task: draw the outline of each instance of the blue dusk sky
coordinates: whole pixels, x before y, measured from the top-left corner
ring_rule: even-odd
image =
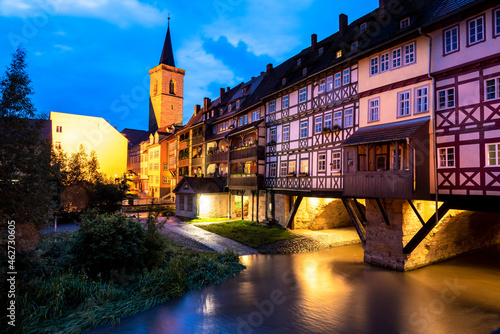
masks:
[[[309,46],[311,33],[316,33],[319,41],[338,31],[339,13],[348,15],[349,23],[379,6],[377,0],[338,1],[324,0],[211,0],[171,1],[119,0],[0,0],[0,69],[2,77],[11,60],[11,56],[20,42],[28,52],[28,72],[32,80],[35,93],[33,101],[39,112],[47,114],[54,111],[103,117],[120,131],[124,128],[147,129],[149,88],[149,69],[158,65],[167,28],[167,17],[170,12],[170,27],[176,66],[186,70],[184,86],[184,123],[192,116],[194,104],[202,104],[204,97],[217,98],[220,87],[232,87],[257,75],[271,62],[275,66]]]

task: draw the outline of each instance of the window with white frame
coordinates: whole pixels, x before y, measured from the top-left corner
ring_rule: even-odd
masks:
[[[397,48],[397,49],[392,50],[391,55],[392,53],[392,67],[393,69],[401,67],[402,64],[401,59],[401,48]]]
[[[248,115],[244,115],[244,124],[248,124]]]
[[[370,75],[375,75],[379,73],[379,60],[378,56],[370,59]]]
[[[328,114],[324,116],[324,128],[326,128],[331,129],[332,123],[332,114]]]
[[[254,122],[260,119],[260,109],[255,111],[252,114],[252,122]]]
[[[276,163],[270,163],[269,172],[269,177],[276,177]]]
[[[325,80],[321,80],[319,84],[318,92],[320,93],[324,92],[326,87]]]
[[[399,117],[403,116],[407,116],[411,114],[410,105],[410,91],[404,91],[406,92],[402,92],[398,93],[398,115]]]
[[[471,45],[480,42],[484,40],[484,17],[480,16],[468,22],[468,44]]]
[[[308,174],[309,172],[309,161],[308,159],[304,159],[300,161],[300,173]]]
[[[331,91],[333,88],[333,78],[334,77],[330,76],[327,78],[327,82],[326,85],[327,91]]]
[[[340,152],[336,152],[332,154],[332,159],[331,170],[335,172],[336,172],[340,171],[341,167],[341,154]]]
[[[285,96],[283,96],[282,99],[282,109],[284,108],[288,108],[289,106],[289,96],[287,95]]]
[[[500,35],[500,8],[495,10],[494,11],[494,16],[493,14],[494,24],[494,36],[496,36]]]
[[[343,72],[343,85],[346,85],[350,83],[350,69],[345,69]]]
[[[428,87],[423,87],[415,89],[415,108],[414,112],[417,113],[426,112],[429,110],[428,95]]]
[[[187,210],[188,212],[192,212],[193,210],[193,204],[194,202],[193,197],[195,196],[187,196]]]
[[[348,109],[344,111],[344,127],[351,127],[353,124],[353,109]]]
[[[318,157],[318,171],[321,172],[325,172],[326,170],[326,154],[319,154]]]
[[[155,184],[160,184],[160,181],[159,176],[155,176],[155,182],[156,180]]]
[[[167,171],[168,169],[168,163],[163,163],[163,171]]]
[[[290,126],[288,125],[284,125],[283,128],[283,141],[289,141],[290,137]]]
[[[486,144],[487,162],[487,166],[500,166],[500,143],[494,143],[490,144]]]
[[[402,30],[408,28],[410,25],[410,18],[408,17],[400,21],[400,29]]]
[[[404,46],[404,64],[407,65],[415,62],[415,43],[411,43]]]
[[[390,64],[389,60],[390,56],[388,51],[387,53],[380,54],[380,72],[384,72],[389,70],[389,64]]]
[[[62,130],[62,126],[56,126],[56,132],[60,133],[64,132]]]
[[[437,96],[438,94],[438,109],[443,110],[441,109],[451,108],[455,107],[455,89],[453,88],[449,88],[451,89],[446,89],[438,91]]]
[[[165,184],[168,184],[169,182],[168,181],[168,177],[167,176],[163,176],[163,180],[162,178],[163,182],[161,183]]]
[[[444,53],[447,54],[458,50],[459,48],[459,41],[458,36],[459,28],[460,27],[456,26],[451,28],[444,31]]]
[[[339,72],[334,75],[334,88],[339,88],[341,85],[341,73]]]
[[[307,88],[303,88],[299,90],[299,103],[302,102],[306,101],[307,99]]]
[[[319,116],[315,118],[315,134],[318,134],[322,132],[322,118],[323,117]]]
[[[300,124],[300,138],[307,138],[308,134],[308,122],[306,121],[301,123]]]
[[[448,147],[444,148],[440,148],[438,149],[439,153],[439,166],[440,168],[444,168],[455,167],[455,148],[453,147]]]
[[[270,102],[269,105],[269,112],[271,113],[276,111],[276,104],[275,100],[274,100]]]
[[[500,77],[496,78],[494,78],[486,80],[485,82],[486,96],[486,100],[488,100],[500,98]]]
[[[288,173],[293,174],[295,174],[296,170],[296,161],[289,161],[288,168]]]
[[[276,128],[271,128],[273,129],[270,129],[269,141],[272,142],[276,142]]]
[[[334,125],[338,125],[336,126],[341,127],[342,123],[342,112],[340,111],[336,111],[338,112],[334,112]]]
[[[287,175],[288,171],[288,162],[286,161],[282,161],[280,165],[280,176],[284,177],[285,176]]]
[[[379,98],[375,98],[377,99],[369,100],[369,109],[368,114],[369,118],[368,121],[371,122],[379,120],[380,115],[379,112],[379,108],[380,100]]]

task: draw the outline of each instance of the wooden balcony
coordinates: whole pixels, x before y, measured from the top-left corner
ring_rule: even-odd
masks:
[[[184,167],[189,166],[190,160],[189,158],[184,158],[186,159],[179,160],[178,165],[178,167]]]
[[[227,152],[220,152],[222,153],[217,153],[206,155],[205,162],[206,160],[206,164],[216,163],[227,162],[229,157],[229,153]]]
[[[189,140],[184,140],[179,143],[178,150],[180,151],[186,149],[189,145]]]
[[[249,147],[241,148],[231,151],[230,154],[230,160],[248,159],[253,158],[261,159],[261,160],[265,159],[265,147],[261,146],[253,146]]]
[[[201,166],[203,162],[203,158],[199,157],[200,158],[193,158],[192,161],[192,165],[195,166]]]
[[[193,146],[201,143],[204,141],[204,137],[202,136],[196,136],[198,137],[193,137],[192,140],[192,144]]]
[[[384,198],[407,199],[412,199],[413,195],[413,176],[411,171],[406,170],[404,171],[387,171],[365,172],[359,172],[344,175],[344,196],[350,197],[369,198]]]
[[[264,185],[264,176],[260,175],[252,174],[234,174],[230,175],[228,184],[229,188],[246,189],[251,189],[262,188]]]

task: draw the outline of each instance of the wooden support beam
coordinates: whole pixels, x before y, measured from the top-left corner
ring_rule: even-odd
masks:
[[[293,221],[295,216],[297,212],[301,202],[303,198],[303,196],[297,196],[297,197],[292,207],[288,217],[285,224],[285,228],[288,228]]]
[[[355,227],[359,237],[363,244],[366,242],[366,231],[362,223],[358,218],[355,213],[355,212],[352,207],[347,198],[343,198],[341,199]]]
[[[439,207],[438,211],[438,221],[436,221],[434,214],[425,224],[414,236],[403,249],[403,254],[411,254],[413,250],[417,247],[430,232],[444,216],[450,209],[449,203],[445,202]]]
[[[381,200],[377,198],[375,199],[381,213],[387,226],[391,225],[390,224],[388,217],[380,201]]]
[[[366,222],[367,221],[365,215],[362,210],[362,209],[359,203],[356,198],[353,198],[353,200],[355,204],[357,209],[361,216],[362,222]]]
[[[411,200],[407,200],[409,204],[413,210],[415,214],[421,223],[423,227],[424,225],[425,227],[425,223],[423,219],[414,205]]]

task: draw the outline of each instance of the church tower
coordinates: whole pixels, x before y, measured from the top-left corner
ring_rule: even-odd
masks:
[[[160,60],[159,65],[153,68],[149,71],[150,79],[150,95],[149,118],[149,130],[153,131],[157,129],[168,125],[175,124],[182,125],[183,121],[183,83],[185,72],[186,71],[175,67],[175,64],[171,41],[169,23],[170,19],[169,17],[167,32]]]

